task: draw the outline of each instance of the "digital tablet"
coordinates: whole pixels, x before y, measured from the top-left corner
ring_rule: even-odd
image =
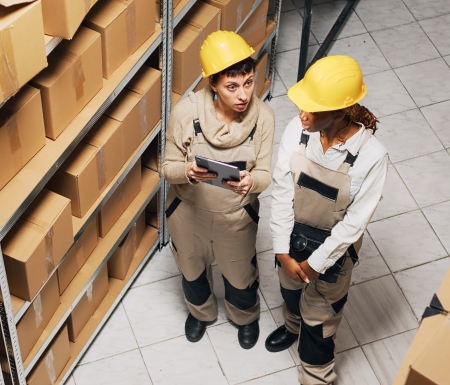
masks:
[[[239,168],[219,161],[207,158],[200,156],[195,156],[195,159],[198,166],[205,168],[210,172],[217,174],[217,179],[204,182],[220,187],[227,188],[221,184],[222,180],[229,181],[239,181],[240,179]]]

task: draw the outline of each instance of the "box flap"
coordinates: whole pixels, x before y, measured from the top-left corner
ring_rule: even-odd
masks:
[[[120,127],[121,123],[104,115],[102,115],[95,125],[83,139],[83,142],[87,143],[98,148],[100,148],[104,146],[115,132]]]
[[[69,199],[44,188],[33,201],[23,214],[22,218],[37,225],[47,229],[51,226],[65,208],[67,206],[71,204]]]
[[[18,111],[31,99],[38,93],[41,92],[37,89],[27,84],[19,90],[19,92],[6,102],[4,106],[0,110],[0,122],[4,122],[12,113],[16,113]]]
[[[95,156],[97,152],[97,148],[93,146],[83,142],[82,141],[72,153],[69,157],[64,163],[61,169],[70,174],[77,176],[82,172],[91,159],[91,158]]]
[[[180,52],[184,52],[193,42],[200,34],[200,30],[190,25],[185,23],[181,21],[174,31],[173,44],[173,49]]]
[[[145,65],[143,65],[132,79],[127,85],[126,87],[131,90],[142,95],[146,93],[146,92],[157,80],[161,78],[161,71]]]
[[[16,20],[24,14],[29,11],[30,7],[36,6],[36,3],[28,6],[12,6],[13,4],[9,7],[0,7],[0,30],[2,30],[9,26],[14,27],[14,25],[11,25]],[[0,0],[0,5],[2,1],[15,1],[13,0]]]
[[[119,96],[115,100],[107,110],[104,114],[112,118],[122,122],[133,109],[140,101],[140,96],[133,92],[127,90],[123,90]]]
[[[99,3],[96,7],[92,8],[84,19],[102,28],[106,28],[121,14],[128,8],[123,2],[115,0],[104,2]]]
[[[35,85],[38,84],[44,87],[49,87],[59,78],[67,71],[71,69],[71,64],[70,60],[63,60],[68,58],[64,55],[54,50],[48,57],[48,66],[39,73],[36,77],[31,80],[31,84]]]
[[[83,26],[80,26],[72,40],[64,40],[57,46],[55,50],[61,52],[71,52],[80,55],[95,39],[100,38],[101,35],[97,32],[91,29],[87,28]]]
[[[36,0],[0,0],[0,5],[7,7],[14,5],[26,3],[29,3]]]
[[[220,9],[209,4],[199,1],[193,6],[183,19],[187,23],[192,25],[200,29],[205,28],[211,20],[221,12]]]

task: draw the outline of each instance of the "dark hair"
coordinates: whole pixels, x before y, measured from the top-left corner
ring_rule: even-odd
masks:
[[[218,73],[211,75],[211,79],[214,84],[216,84],[221,76],[224,75],[231,77],[235,77],[239,75],[245,75],[255,70],[256,62],[253,58],[249,57],[241,61],[230,66]]]
[[[364,124],[367,129],[372,129],[374,133],[378,128],[377,126],[378,120],[372,112],[365,107],[357,103],[353,105],[344,109],[343,110],[346,116],[348,116],[350,120]]]

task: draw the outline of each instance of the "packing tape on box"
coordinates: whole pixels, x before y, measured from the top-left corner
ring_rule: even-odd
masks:
[[[134,223],[134,231],[131,231],[131,234],[132,238],[131,240],[132,248],[133,258],[136,253],[137,247],[137,223]]]
[[[98,187],[101,192],[106,183],[106,168],[105,151],[104,147],[99,147],[96,155],[97,171]]]
[[[128,2],[128,4],[126,18],[127,40],[129,54],[131,55],[136,44],[136,10],[135,1]]]
[[[98,0],[84,0],[85,2],[85,13],[87,14],[92,7]]]
[[[15,172],[18,172],[22,168],[24,164],[23,160],[23,156],[21,143],[18,131],[16,115],[13,113],[9,114],[6,112],[7,117],[0,123],[0,127],[5,127],[8,135],[8,139],[13,161],[13,167]]]
[[[140,104],[140,120],[141,130],[142,140],[148,135],[149,131],[149,129],[147,119],[147,99],[145,94],[141,97]]]
[[[72,85],[75,90],[76,96],[77,101],[81,99],[84,95],[84,86],[85,78],[84,71],[82,65],[81,57],[77,54],[73,52],[67,51],[64,52],[58,51],[62,58],[71,64],[72,70]]]
[[[54,357],[52,349],[51,348],[45,357],[44,361],[47,371],[48,377],[50,381],[51,384],[54,384],[56,381],[56,374],[54,366]]]
[[[33,302],[33,306],[35,313],[35,319],[36,327],[38,330],[43,320],[42,313],[42,305],[41,294],[39,293]]]
[[[93,282],[92,282],[87,289],[86,294],[90,308],[91,308],[93,314],[94,310],[93,297]]]
[[[126,181],[127,177],[125,177],[119,186],[117,190],[118,190],[119,207],[122,214],[126,209],[124,200],[125,194],[125,189]]]
[[[257,20],[253,23],[252,23],[250,27],[244,30],[239,30],[239,35],[245,40],[257,30],[263,26],[265,27],[267,20],[267,16],[268,15],[264,14]],[[265,35],[264,31],[264,36],[262,36],[260,41],[264,40]],[[264,27],[264,29],[265,32],[265,28]]]
[[[4,100],[19,90],[19,84],[17,76],[17,72],[15,63],[14,52],[11,37],[11,30],[14,26],[8,26],[0,32],[0,48],[1,52],[0,59],[0,86],[3,97]]]
[[[242,21],[242,15],[244,7],[244,0],[240,0],[239,5],[237,8],[237,22],[236,29],[241,25]]]
[[[82,269],[81,268],[84,264],[85,260],[84,255],[84,246],[82,242],[78,241],[76,245],[77,248],[76,252],[76,256],[78,269]]]
[[[47,271],[48,275],[50,275],[53,271],[55,267],[55,265],[53,257],[53,228],[51,227],[47,233],[45,237],[46,255],[45,264]]]

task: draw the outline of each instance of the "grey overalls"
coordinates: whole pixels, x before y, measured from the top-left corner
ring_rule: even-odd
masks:
[[[257,291],[259,286],[257,261],[255,250],[259,207],[258,194],[250,193],[243,197],[229,190],[203,182],[196,184],[179,184],[170,186],[166,202],[166,211],[167,225],[172,242],[172,250],[178,266],[183,275],[182,284],[187,305],[191,314],[196,318],[203,321],[214,321],[218,315],[217,300],[213,292],[213,283],[211,265],[215,259],[222,274],[225,286],[225,304],[228,317],[238,325],[246,325],[258,319],[260,311],[260,303]],[[203,136],[198,118],[195,95],[190,94],[194,115],[194,139],[191,153],[187,157],[190,162],[198,155],[237,165],[242,170],[253,170],[256,159],[253,137],[256,127],[252,131],[247,139],[241,144],[232,148],[218,148],[209,143]]]
[[[299,377],[299,382],[303,385],[319,385],[332,383],[337,377],[333,370],[335,362],[335,335],[341,320],[350,284],[352,269],[358,258],[357,253],[362,243],[362,236],[355,244],[350,246],[345,254],[316,281],[309,284],[303,284],[286,277],[279,267],[278,272],[283,300],[283,308],[286,328],[297,335],[300,331],[299,354],[303,369]],[[360,149],[372,135],[372,130],[366,130],[366,135],[356,155],[348,152],[344,163],[336,170],[329,169],[307,158],[305,150],[310,136],[302,133],[299,151],[294,152],[290,160],[290,169],[295,184],[294,205],[295,226],[291,235],[290,256],[300,262],[307,259],[325,240],[330,234],[333,227],[343,218],[350,203],[350,192],[351,178],[347,173],[356,160]]]

